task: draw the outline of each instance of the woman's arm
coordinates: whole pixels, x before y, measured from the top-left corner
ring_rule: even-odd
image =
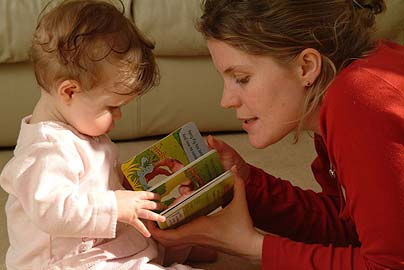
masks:
[[[336,200],[334,196],[323,193],[319,193],[309,190],[302,190],[301,188],[294,186],[289,182],[275,177],[257,168],[251,166],[249,179],[247,180],[246,187],[247,200],[251,216],[255,226],[265,231],[297,241],[311,243],[347,245],[351,244],[358,247],[359,243],[353,224],[350,220],[341,219],[339,215],[339,200]]]

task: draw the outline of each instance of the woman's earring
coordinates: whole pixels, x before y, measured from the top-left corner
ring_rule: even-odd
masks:
[[[306,81],[306,86],[308,87],[312,85],[312,83],[308,81],[307,83]]]

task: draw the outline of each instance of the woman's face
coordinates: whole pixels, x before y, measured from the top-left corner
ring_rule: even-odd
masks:
[[[235,108],[237,117],[242,123],[243,128],[249,135],[250,144],[257,148],[264,148],[280,140],[294,129],[297,125],[299,117],[302,111],[305,94],[305,88],[299,76],[299,67],[293,62],[287,66],[281,65],[276,62],[270,56],[259,56],[247,54],[221,41],[212,39],[208,41],[208,47],[214,64],[224,80],[224,88],[221,102],[221,106],[225,108]]]

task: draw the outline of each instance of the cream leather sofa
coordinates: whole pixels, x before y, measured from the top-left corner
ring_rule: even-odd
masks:
[[[150,38],[155,41],[156,47],[155,52],[161,73],[161,82],[159,86],[124,108],[124,117],[110,135],[117,143],[121,152],[121,160],[125,160],[131,155],[139,151],[164,135],[188,121],[194,121],[204,134],[215,134],[239,150],[246,160],[285,179],[295,179],[294,183],[303,187],[319,190],[312,179],[310,164],[315,155],[310,136],[303,136],[298,145],[292,145],[289,137],[279,143],[264,150],[255,150],[250,147],[246,135],[242,132],[233,112],[221,109],[219,105],[222,83],[210,60],[204,39],[194,28],[196,19],[200,16],[200,0],[124,0],[126,15],[133,19],[141,30]],[[28,60],[28,52],[31,36],[36,24],[36,19],[46,0],[0,0],[0,7],[0,170],[11,156],[17,137],[21,118],[31,112],[39,94]],[[378,19],[379,36],[404,43],[404,0],[389,0],[389,12]],[[236,257],[220,254],[218,262],[211,264],[201,264],[195,265],[207,269],[259,269],[259,265],[253,265]],[[6,269],[4,259],[8,244],[4,206],[7,196],[0,188],[0,270]]]

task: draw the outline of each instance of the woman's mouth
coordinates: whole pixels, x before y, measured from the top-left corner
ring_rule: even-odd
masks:
[[[249,128],[250,130],[258,118],[257,117],[253,117],[255,118],[241,119],[241,120],[243,124],[242,124],[244,131],[245,129],[248,133]]]
[[[243,120],[243,123],[247,124],[257,119],[258,118],[250,118],[252,119],[247,119]]]

